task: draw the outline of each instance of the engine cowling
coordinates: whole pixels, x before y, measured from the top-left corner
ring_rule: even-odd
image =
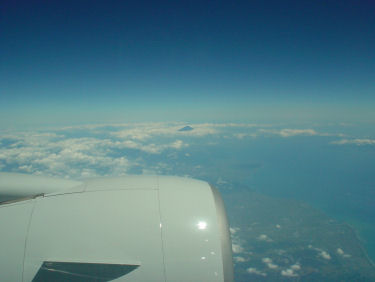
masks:
[[[11,196],[12,191],[17,191],[17,198],[0,204],[1,239],[0,244],[2,250],[10,250],[0,254],[0,275],[3,281],[190,281],[233,281],[233,271],[231,245],[225,209],[219,192],[206,182],[185,178],[162,176],[130,176],[115,178],[100,178],[79,182],[66,182],[64,187],[57,179],[37,177],[36,183],[48,183],[47,188],[42,185],[27,188],[27,193],[22,191],[22,182],[26,176],[15,174],[2,174],[0,178],[0,194]],[[14,183],[11,190],[9,183]]]

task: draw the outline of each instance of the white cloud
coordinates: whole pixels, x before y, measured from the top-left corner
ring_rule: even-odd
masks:
[[[206,123],[190,124],[188,125],[194,129],[187,131],[178,131],[187,124],[181,122],[169,123],[145,123],[112,125],[110,126],[115,126],[119,129],[111,133],[114,136],[121,139],[144,141],[156,137],[201,137],[211,135],[217,135],[225,132],[225,129],[233,128],[238,131],[239,130],[244,129],[246,132],[240,132],[231,133],[230,137],[234,137],[240,139],[247,137],[256,137],[256,134],[247,132],[247,130],[258,126],[267,127],[271,125],[265,125],[246,123]],[[98,128],[103,127],[103,125],[99,125]]]
[[[238,256],[234,256],[233,258],[236,263],[246,262],[247,261],[244,257]]]
[[[108,125],[100,125],[55,129],[56,132],[37,132],[31,131],[7,133],[0,136],[0,169],[17,172],[75,178],[83,178],[95,176],[120,176],[126,174],[131,168],[135,167],[138,174],[144,172],[165,173],[172,168],[160,162],[156,164],[149,162],[145,165],[143,153],[150,154],[159,154],[167,150],[169,156],[189,146],[185,140],[171,136],[167,138],[159,138],[143,141],[145,134],[159,134],[159,132],[167,134],[172,127],[164,124],[144,124],[138,127],[134,125],[119,125],[114,128],[108,128]],[[112,134],[125,128],[136,134],[134,138],[124,139],[118,138]],[[201,135],[214,131],[206,125],[202,125],[192,134]],[[172,131],[182,126],[175,124]],[[191,133],[181,133],[177,131],[177,135],[186,135]],[[139,150],[136,154],[128,149]],[[147,133],[148,129],[153,129],[151,133]]]
[[[131,126],[127,126],[125,129],[117,131],[111,133],[112,135],[122,139],[129,139],[143,141],[154,137],[158,137],[162,136],[166,137],[183,136],[194,136],[198,137],[213,134],[217,134],[218,132],[214,124],[194,124],[190,126],[194,129],[193,130],[187,131],[178,131],[185,125],[181,123],[147,123],[143,124],[136,124]]]
[[[255,133],[237,133],[233,135],[235,138],[239,139],[243,139],[248,137],[255,138],[257,137],[257,134]]]
[[[123,175],[131,165],[128,159],[124,156],[115,157],[108,155],[108,151],[115,145],[112,141],[107,139],[85,138],[71,138],[65,139],[65,136],[59,136],[55,134],[22,133],[15,137],[17,146],[5,147],[0,147],[0,162],[11,167],[16,171],[38,174],[50,175],[75,178],[96,176],[99,175]]]
[[[249,273],[258,275],[263,276],[267,276],[267,274],[256,269],[256,268],[251,267],[247,269],[248,274]]]
[[[241,245],[241,241],[239,237],[237,232],[241,229],[237,227],[230,227],[230,230],[232,242],[232,249],[233,253],[237,254],[242,253],[244,253],[245,250],[244,249]]]
[[[241,228],[235,227],[230,227],[230,233],[233,235],[237,233],[240,229]]]
[[[235,137],[239,139],[242,139],[248,136],[248,134],[244,133],[238,133],[233,135],[235,136]]]
[[[279,266],[275,264],[271,263],[268,263],[267,266],[271,269],[277,269]]]
[[[313,249],[317,251],[318,251],[318,256],[319,256],[327,260],[330,260],[331,258],[330,254],[324,250],[323,250],[319,248],[313,247],[312,245],[308,245],[309,250],[310,249]]]
[[[284,270],[281,271],[281,275],[287,277],[296,277],[299,275],[295,272],[301,270],[301,268],[300,264],[297,263],[292,265],[291,264],[290,268],[288,268]]]
[[[375,145],[375,139],[344,139],[340,140],[331,142],[331,144],[342,145],[349,145],[351,144],[359,146],[370,145]]]
[[[318,134],[315,130],[311,129],[282,129],[279,134],[283,137],[289,137],[299,135],[304,135],[311,136],[318,135]]]
[[[337,248],[337,252],[339,255],[343,255],[344,253],[344,252],[341,248]]]
[[[294,270],[289,268],[290,269],[283,270],[282,269],[281,274],[282,276],[291,277],[295,277],[299,275],[295,273]]]
[[[266,257],[267,258],[263,258],[262,261],[262,262],[266,264],[268,268],[273,269],[277,269],[278,267],[278,265],[274,264],[270,258]]]
[[[262,261],[264,263],[271,263],[272,261],[270,258],[266,257],[267,258],[263,258]]]
[[[319,132],[315,130],[310,128],[304,129],[297,129],[286,128],[282,129],[260,129],[256,132],[258,133],[248,134],[254,137],[261,134],[264,135],[264,134],[269,135],[277,135],[284,138],[292,137],[297,136],[329,136],[344,137],[345,135],[341,133],[327,133]]]
[[[343,249],[339,248],[337,248],[336,253],[345,258],[347,258],[351,257],[351,255],[344,252]]]
[[[258,236],[257,239],[261,241],[271,242],[274,241],[265,234],[262,234]]]
[[[293,264],[295,265],[291,265],[291,269],[295,271],[297,271],[301,269],[301,266],[298,264]]]
[[[139,140],[126,140],[122,141],[110,141],[109,146],[113,148],[122,149],[127,149],[125,148],[139,150],[147,153],[154,154],[159,154],[163,151],[167,149],[172,149],[179,150],[183,148],[185,148],[189,146],[188,144],[180,140],[175,140],[174,142],[165,144],[146,143],[138,141]]]
[[[319,256],[320,256],[325,259],[328,260],[332,259],[331,258],[330,254],[325,251],[322,250],[319,254]]]
[[[190,131],[178,131],[187,124],[175,122],[177,123],[150,123],[128,124],[107,124],[60,128],[50,132],[7,132],[0,137],[0,169],[31,173],[76,178],[99,176],[122,175],[135,168],[138,173],[168,173],[172,168],[156,161],[150,164],[149,159],[155,159],[151,156],[166,152],[168,159],[180,157],[178,152],[193,145],[184,137],[201,137],[213,135],[222,137],[229,134],[232,138],[238,133],[237,139],[250,134],[249,129],[261,126],[256,124],[216,123],[189,124],[194,129]],[[287,129],[278,133],[282,135],[287,136],[303,133]],[[263,234],[258,237],[258,240],[271,242],[267,235]],[[204,145],[214,145],[220,142],[214,139]],[[225,180],[218,178],[218,184],[225,184]],[[183,151],[186,156],[190,154]],[[149,162],[145,165],[146,158]],[[262,125],[266,129],[268,125]]]
[[[170,147],[176,149],[180,149],[188,146],[188,145],[184,143],[184,142],[180,140],[176,140],[176,141],[170,144]]]
[[[286,129],[277,130],[271,129],[260,129],[259,132],[269,134],[273,134],[278,135],[282,137],[290,137],[300,135],[310,136],[319,135],[325,135],[315,131],[314,129],[290,129],[286,128]]]
[[[243,247],[238,244],[233,243],[232,245],[232,249],[233,253],[242,253],[244,251]]]

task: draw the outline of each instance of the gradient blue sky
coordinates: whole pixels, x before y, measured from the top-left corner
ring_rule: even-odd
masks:
[[[189,121],[298,120],[373,121],[375,104],[375,3],[370,1],[134,1],[5,1],[0,8],[0,127],[27,125],[170,120]]]

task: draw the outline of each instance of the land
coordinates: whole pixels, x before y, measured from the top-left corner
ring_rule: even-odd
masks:
[[[236,281],[375,281],[375,268],[365,251],[362,242],[353,229],[348,224],[336,221],[326,215],[322,212],[304,203],[288,199],[279,199],[266,196],[255,192],[247,191],[236,192],[232,190],[230,194],[224,194],[225,201],[228,208],[228,215],[231,226],[235,265]]]

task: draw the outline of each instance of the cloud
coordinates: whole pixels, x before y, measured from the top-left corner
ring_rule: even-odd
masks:
[[[244,251],[243,247],[238,244],[233,243],[232,245],[232,249],[233,253],[242,253]]]
[[[241,228],[235,227],[230,227],[230,231],[231,235],[233,235],[237,233],[240,229]]]
[[[265,234],[262,234],[258,236],[257,239],[261,241],[271,242],[274,241]]]
[[[337,252],[339,255],[343,255],[344,253],[344,252],[341,248],[337,248]]]
[[[288,268],[281,271],[281,275],[287,277],[297,277],[298,275],[297,271],[301,270],[301,267],[299,263],[296,263],[292,265]]]
[[[183,148],[188,146],[188,145],[184,143],[184,142],[180,140],[176,140],[176,141],[170,144],[169,146],[170,148],[179,149]]]
[[[256,269],[256,268],[251,267],[247,269],[247,272],[253,274],[259,275],[261,276],[265,276],[263,277],[267,276],[267,274]]]
[[[251,137],[257,137],[252,133],[246,131],[250,128],[271,126],[266,124],[260,125],[261,124],[241,123],[204,123],[188,124],[193,130],[185,131],[180,131],[180,129],[187,125],[186,123],[176,122],[174,123],[142,123],[132,124],[116,125],[117,130],[111,133],[115,137],[123,139],[127,139],[143,141],[158,137],[175,137],[179,138],[184,137],[202,137],[210,135],[218,135],[224,133],[226,129],[234,128],[232,130],[245,130],[246,132],[231,132],[230,137],[234,137],[240,139],[250,136]],[[222,136],[226,138],[230,136]]]
[[[136,124],[131,126],[127,125],[124,129],[117,131],[112,132],[111,134],[116,137],[122,139],[127,139],[143,141],[156,137],[170,137],[181,136],[200,137],[208,135],[217,134],[218,132],[215,125],[211,124],[194,124],[190,126],[194,129],[193,130],[187,131],[179,131],[184,124],[178,123],[147,123],[143,124]]]
[[[344,252],[343,249],[339,248],[337,248],[336,253],[345,258],[347,258],[351,257],[351,255]]]
[[[96,136],[92,132],[88,133],[82,130],[73,133],[65,131],[65,134],[59,134],[52,132],[19,132],[1,136],[0,139],[0,169],[10,171],[74,178],[81,178],[97,176],[119,176],[124,175],[133,167],[138,167],[142,165],[142,154],[133,155],[128,150],[136,150],[148,154],[159,154],[166,150],[178,151],[190,145],[180,139],[170,140],[159,140],[159,143],[153,142],[145,142],[137,140],[119,140],[111,137],[111,130],[107,130],[107,133]],[[158,164],[153,166],[158,171],[167,169]],[[150,169],[149,167],[143,167],[140,171]]]
[[[322,250],[318,255],[327,260],[330,260],[331,258],[330,254],[325,251]]]
[[[266,257],[267,258],[263,258],[262,261],[264,263],[271,263],[272,261],[270,258]]]
[[[283,129],[278,133],[283,137],[289,137],[298,135],[302,135],[311,136],[318,135],[318,134],[315,130],[311,129]]]
[[[301,266],[298,264],[293,264],[295,265],[291,265],[291,269],[295,271],[297,271],[301,269]]]
[[[180,152],[186,156],[190,153],[184,150],[199,143],[200,139],[194,142],[194,138],[213,136],[213,138],[204,145],[217,145],[220,141],[216,138],[225,138],[226,134],[233,138],[243,138],[251,133],[251,128],[260,127],[256,124],[214,123],[188,124],[194,129],[189,131],[179,131],[186,123],[178,122],[174,123],[149,123],[127,124],[107,124],[60,128],[47,131],[7,132],[0,136],[0,170],[76,178],[99,176],[118,176],[128,173],[170,173],[174,168],[170,165],[165,165],[172,159],[179,159]],[[302,131],[286,129],[276,132],[284,136],[290,136],[294,134],[302,134]],[[257,239],[263,241],[273,241],[264,234]],[[265,132],[275,132],[266,128],[268,126],[263,124]],[[225,181],[219,178],[217,183],[224,185]],[[160,160],[158,155],[168,160]]]
[[[12,162],[18,164],[20,170],[27,166],[27,172],[40,171],[44,171],[48,174],[57,175],[68,175],[72,177],[90,177],[108,173],[110,174],[121,175],[125,174],[130,165],[129,160],[124,156],[113,157],[108,155],[108,149],[113,145],[111,141],[107,140],[99,140],[91,138],[75,138],[54,142],[42,147],[35,144],[31,146],[19,148],[13,152],[6,159],[7,162]]]
[[[283,129],[279,130],[269,129],[261,129],[258,131],[262,133],[278,135],[285,138],[299,135],[309,136],[322,135],[326,135],[324,134],[316,132],[314,129]]]
[[[177,140],[171,143],[167,144],[144,143],[132,140],[126,140],[124,141],[117,141],[113,142],[110,144],[113,148],[124,149],[124,148],[140,150],[141,151],[152,154],[159,154],[163,151],[167,149],[175,149],[179,150],[183,148],[185,148],[189,146],[188,144],[180,140]]]
[[[247,137],[249,137],[253,138],[257,137],[257,134],[255,133],[237,133],[233,135],[235,138],[239,139],[243,139]]]
[[[234,256],[233,258],[236,264],[237,263],[245,262],[248,260],[243,257],[239,256]]]
[[[351,145],[351,144],[359,146],[370,145],[375,145],[375,139],[344,139],[340,140],[331,142],[331,144],[342,145]]]
[[[267,266],[271,269],[277,269],[278,267],[278,265],[272,263],[268,263]]]
[[[319,248],[313,247],[312,245],[308,245],[309,250],[310,249],[313,249],[317,251],[318,252],[318,256],[319,256],[327,260],[330,260],[331,258],[330,254],[324,250],[323,250]]]
[[[243,244],[242,243],[239,236],[238,231],[240,231],[240,228],[236,227],[230,227],[231,238],[232,242],[232,250],[234,254],[247,253],[248,255],[248,252],[245,252],[245,251],[241,244]]]
[[[290,269],[283,270],[282,269],[281,274],[282,276],[291,277],[295,277],[299,275],[295,273],[293,269],[289,268]]]
[[[263,258],[262,261],[262,262],[266,264],[268,268],[273,269],[277,269],[278,267],[278,265],[274,264],[270,258],[266,257],[267,258]]]

